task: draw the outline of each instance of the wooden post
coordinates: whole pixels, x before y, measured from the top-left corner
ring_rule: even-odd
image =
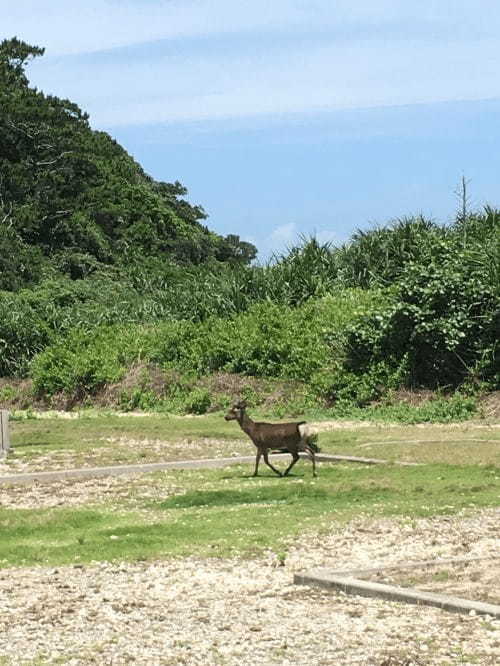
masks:
[[[6,456],[10,446],[8,420],[10,414],[7,410],[0,410],[0,459]]]

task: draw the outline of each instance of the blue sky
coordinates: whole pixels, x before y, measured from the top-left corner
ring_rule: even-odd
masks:
[[[257,245],[262,259],[308,235],[340,243],[356,228],[366,228],[405,215],[423,213],[440,221],[450,221],[458,204],[454,191],[463,173],[470,182],[469,192],[473,205],[500,204],[500,38],[499,0],[421,0],[416,4],[401,0],[131,0],[18,0],[14,3],[0,0],[1,38],[15,36],[47,48],[45,56],[31,64],[27,75],[43,91],[72,99],[89,112],[92,126],[112,134],[157,180],[180,180],[189,190],[189,201],[203,205],[209,215],[208,226],[222,234],[235,233]]]

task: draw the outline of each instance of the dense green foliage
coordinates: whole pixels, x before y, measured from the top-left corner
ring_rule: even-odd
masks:
[[[356,232],[349,242],[338,248],[309,239],[265,266],[250,265],[256,250],[237,236],[218,237],[203,226],[204,211],[185,200],[183,185],[154,182],[109,135],[91,130],[87,116],[71,102],[46,95],[28,86],[24,68],[29,59],[44,52],[14,39],[0,43],[0,311],[0,376],[32,376],[39,394],[86,396],[123,377],[129,367],[142,362],[197,377],[219,371],[302,382],[311,396],[338,406],[365,405],[401,387],[442,389],[499,387],[498,343],[500,328],[500,213],[494,209],[459,215],[455,223],[446,227],[420,217],[402,219],[382,228]],[[191,396],[192,410],[203,411],[211,401],[202,393]]]
[[[337,296],[312,301],[298,309],[267,302],[258,304],[233,319],[210,318],[199,324],[186,321],[174,321],[145,326],[101,326],[89,335],[84,329],[76,328],[36,357],[33,366],[32,373],[37,391],[47,395],[62,391],[85,395],[123,377],[128,367],[140,361],[200,375],[222,370],[256,376],[290,378],[314,383],[316,377],[339,366],[343,353],[343,334],[348,324],[375,309],[384,300],[382,296],[359,290],[348,290]]]
[[[370,374],[386,388],[388,383],[383,381],[388,373],[400,384],[435,387],[455,387],[465,382],[479,384],[483,381],[498,386],[499,378],[500,304],[500,215],[495,211],[487,208],[483,215],[470,216],[468,220],[457,224],[440,239],[427,246],[419,261],[412,260],[405,263],[393,287],[393,303],[350,329],[346,366],[354,375],[354,385],[361,374],[366,379]]]
[[[191,205],[183,198],[187,192],[180,183],[155,182],[107,133],[92,131],[87,115],[72,102],[44,94],[29,86],[24,69],[29,60],[43,54],[43,49],[30,46],[14,38],[0,42],[0,288],[12,290],[38,281],[43,273],[61,273],[74,278],[85,277],[102,266],[142,260],[150,255],[185,263],[199,264],[210,259],[235,263],[247,263],[255,257],[255,248],[234,235],[223,238],[211,232],[202,223],[206,216],[201,207]]]
[[[136,287],[141,283],[139,270],[128,285],[122,282],[107,290],[97,279],[73,282],[71,289],[31,290],[14,296],[39,315],[39,326],[30,328],[31,335],[40,334],[40,350],[49,338],[54,344],[36,359],[32,372],[38,392],[51,395],[59,391],[86,395],[123,376],[130,365],[141,361],[200,375],[221,370],[245,375],[299,380],[308,385],[312,393],[330,402],[363,405],[401,386],[454,389],[464,383],[498,385],[499,280],[499,215],[489,209],[447,229],[415,219],[415,232],[407,220],[383,231],[374,230],[374,266],[368,270],[370,255],[366,252],[362,269],[356,244],[369,245],[370,231],[356,238],[348,245],[338,249],[319,245],[313,239],[267,267],[229,269],[219,275],[208,269],[193,269],[189,275],[177,276],[176,286],[169,290],[157,271],[155,281],[143,282],[142,294]],[[395,246],[400,235],[400,264],[395,263],[395,251],[388,252],[389,262],[380,263],[380,243]],[[47,317],[46,304],[50,297],[52,317]],[[370,288],[363,287],[369,274]],[[91,285],[99,285],[97,297]]]

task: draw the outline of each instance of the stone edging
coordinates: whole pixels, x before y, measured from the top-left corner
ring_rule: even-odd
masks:
[[[372,582],[353,577],[365,574],[370,574],[380,571],[397,569],[402,570],[427,566],[434,566],[447,563],[469,562],[474,560],[493,559],[499,559],[490,557],[479,558],[456,558],[445,560],[414,562],[410,564],[348,571],[337,571],[326,569],[315,569],[304,573],[294,574],[294,584],[318,586],[329,589],[336,589],[347,594],[436,607],[448,611],[468,614],[472,613],[486,615],[500,619],[500,605],[466,599],[449,595],[440,594],[392,585]]]
[[[95,467],[61,470],[22,473],[0,476],[0,484],[26,484],[34,482],[49,482],[74,478],[89,478],[107,476],[132,475],[171,469],[195,469],[224,467],[232,464],[251,463],[255,461],[255,456],[237,456],[228,458],[190,460],[159,463],[149,463],[100,467]],[[365,464],[388,464],[387,460],[338,455],[333,455],[318,453],[315,459],[320,462],[351,462]],[[273,459],[288,459],[288,454],[273,454]],[[398,462],[392,464],[407,465],[419,465],[419,463],[410,463]],[[307,457],[302,453],[300,457]]]
[[[0,460],[6,457],[10,447],[9,430],[9,412],[6,410],[0,409]]]

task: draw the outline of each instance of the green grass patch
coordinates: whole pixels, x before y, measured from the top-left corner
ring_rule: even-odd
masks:
[[[290,505],[304,502],[325,500],[329,495],[326,489],[310,484],[305,485],[278,486],[269,486],[257,488],[248,488],[241,490],[234,489],[190,492],[180,496],[169,499],[159,505],[162,508],[178,508],[232,506],[258,504],[275,505],[285,503]]]
[[[465,464],[495,465],[500,466],[500,433],[497,429],[475,428],[465,425],[461,427],[398,427],[384,428],[378,427],[339,429],[321,433],[320,440],[322,451],[332,454],[340,454],[404,462]]]
[[[142,416],[121,416],[104,412],[87,414],[83,412],[78,416],[71,418],[23,419],[10,423],[16,446],[40,445],[55,448],[71,446],[76,448],[83,441],[92,441],[104,436],[119,436],[124,435],[135,438],[164,438],[170,440],[192,438],[205,436],[229,439],[244,435],[234,428],[234,424],[226,423],[220,413],[194,418],[183,418],[152,413]]]
[[[201,418],[186,418],[157,414],[152,414],[142,417],[109,415],[93,416],[83,416],[76,418],[24,419],[11,422],[11,438],[13,450],[6,462],[14,467],[18,460],[40,468],[52,468],[107,465],[203,458],[221,457],[235,453],[242,454],[253,452],[253,445],[237,426],[225,422],[221,415],[207,415]]]
[[[416,517],[455,512],[465,508],[478,508],[498,505],[500,490],[497,467],[430,465],[415,467],[322,465],[318,479],[312,479],[304,468],[285,480],[274,476],[248,477],[249,470],[242,465],[220,470],[158,473],[152,478],[159,495],[164,488],[165,497],[153,501],[150,495],[140,496],[140,486],[131,485],[128,497],[121,495],[91,507],[19,510],[0,508],[0,566],[76,564],[99,560],[134,560],[181,556],[251,556],[265,549],[284,550],[289,542],[300,533],[330,531],[359,515]]]
[[[85,466],[96,466],[225,457],[236,455],[255,455],[254,446],[235,422],[225,422],[221,413],[200,416],[192,418],[155,414],[140,416],[119,416],[107,413],[83,412],[81,416],[69,419],[65,418],[24,419],[11,422],[12,451],[5,463],[14,470],[18,464],[37,470]],[[359,427],[352,423],[340,428],[319,433],[319,444],[323,452],[396,460],[431,463],[436,462],[494,464],[500,464],[500,431],[494,428],[478,428],[466,423],[460,426],[393,426],[389,428],[377,425]],[[252,410],[251,415],[256,419],[275,421],[280,420]],[[316,418],[319,425],[324,418]]]

